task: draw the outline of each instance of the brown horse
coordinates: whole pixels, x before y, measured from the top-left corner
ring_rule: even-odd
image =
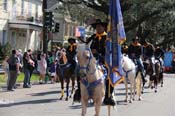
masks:
[[[159,61],[157,60],[155,60],[155,75],[153,75],[153,70],[151,62],[149,60],[145,62],[144,63],[144,64],[146,72],[145,76],[148,75],[149,75],[150,79],[149,86],[147,87],[151,87],[151,89],[155,88],[155,92],[157,92],[157,87],[159,83],[161,83],[161,87],[163,87],[163,73],[161,65]]]
[[[61,95],[60,100],[62,100],[64,96],[64,82],[66,82],[66,100],[65,98],[66,102],[69,98],[70,97],[71,97],[74,91],[75,81],[74,69],[75,69],[72,65],[72,64],[68,62],[66,55],[66,53],[64,52],[60,52],[60,54],[58,58],[57,57],[58,61],[57,68],[56,73],[57,71],[57,76],[58,76],[61,83]],[[72,83],[72,88],[71,95],[69,95],[69,84],[71,79]]]

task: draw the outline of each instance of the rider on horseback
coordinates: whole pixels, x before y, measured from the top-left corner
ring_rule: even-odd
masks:
[[[73,95],[78,97],[74,98],[75,101],[80,101],[81,96],[80,93],[81,93],[80,88],[80,78],[78,74],[77,76],[78,71],[76,59],[76,51],[77,47],[76,40],[75,38],[69,38],[68,41],[69,42],[69,46],[67,48],[67,54],[68,62],[71,63],[71,64],[73,68],[74,69],[76,69],[74,71],[75,75],[77,78],[77,84],[78,88],[75,92],[75,95]]]
[[[153,44],[150,43],[145,40],[147,39],[143,39],[142,38],[141,43],[143,46],[143,52],[144,60],[148,60],[147,59],[150,61],[153,71],[153,75],[155,75],[155,62],[154,64],[155,60],[154,53],[155,53],[155,49],[153,45]]]
[[[76,57],[75,59],[76,55],[76,46],[77,48],[76,44],[76,40],[73,38],[69,38],[68,40],[69,44],[68,49],[67,47],[66,53],[68,60],[69,64],[70,62],[71,64],[74,68],[75,70],[76,66]]]
[[[138,69],[141,73],[141,78],[142,76],[143,83],[146,83],[146,79],[144,77],[144,68],[143,63],[141,59],[142,51],[142,47],[140,43],[138,42],[139,40],[137,36],[136,38],[132,39],[133,43],[129,46],[128,51],[129,58],[132,59],[135,64],[138,65]],[[138,74],[138,71],[137,72]]]
[[[127,45],[123,45],[121,49],[122,54],[127,55],[128,53],[128,46]]]
[[[164,50],[158,46],[156,46],[155,53],[155,57],[159,62],[162,68],[161,69],[163,72],[163,63],[162,65],[163,61],[164,60],[162,60],[164,56]]]
[[[96,34],[94,34],[89,38],[88,38],[86,42],[80,39],[81,41],[85,43],[90,43],[88,42],[92,41],[91,48],[93,54],[96,59],[100,65],[102,65],[103,68],[105,68],[105,48],[106,50],[105,46],[107,37],[107,32],[106,34],[105,30],[107,26],[107,23],[105,22],[103,22],[99,19],[97,19],[95,23],[92,24],[92,26],[95,30],[96,28]],[[115,104],[115,102],[112,96],[112,94],[114,89],[115,88],[110,85],[110,88],[109,87],[109,80],[106,80],[106,88],[105,97],[103,103],[106,105],[110,105],[114,106]],[[111,96],[108,96],[108,92],[109,94]],[[109,89],[110,90],[110,94],[109,91]]]

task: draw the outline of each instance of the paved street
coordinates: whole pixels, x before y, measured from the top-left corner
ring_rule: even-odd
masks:
[[[0,116],[80,116],[81,112],[81,104],[76,102],[73,106],[72,103],[72,99],[68,100],[70,101],[58,100],[58,99],[60,95],[60,85],[59,83],[57,84],[53,84],[35,85],[30,89],[24,89],[20,87],[14,92],[7,92],[3,90],[0,90]],[[125,93],[123,84],[117,86],[115,91],[116,95],[117,104],[115,108],[111,110],[111,116],[175,116],[175,109],[174,111],[175,104],[174,100],[175,96],[175,75],[169,75],[165,74],[164,85],[164,87],[158,89],[158,93],[154,93],[152,89],[146,89],[142,101],[134,101],[131,105],[130,103],[126,103],[123,101],[125,97]],[[94,108],[90,103],[87,110],[87,116],[94,116]],[[103,105],[100,114],[100,116],[107,116],[107,107]]]

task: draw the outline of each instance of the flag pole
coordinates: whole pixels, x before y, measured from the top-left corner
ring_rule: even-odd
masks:
[[[110,116],[111,107],[112,106],[108,105],[108,116]]]
[[[108,78],[108,99],[110,96],[110,81],[109,83],[110,80]],[[108,105],[108,116],[110,116],[110,113],[111,107],[112,106]]]

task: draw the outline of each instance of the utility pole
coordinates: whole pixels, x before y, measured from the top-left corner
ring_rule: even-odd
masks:
[[[47,0],[43,0],[42,8],[43,14],[43,52],[47,54],[48,45],[47,40],[48,39],[47,36],[47,29],[45,21],[46,21],[45,15],[46,15],[45,11],[47,8]]]

